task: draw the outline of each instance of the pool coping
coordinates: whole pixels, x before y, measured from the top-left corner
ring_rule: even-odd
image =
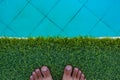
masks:
[[[34,39],[39,37],[4,37],[4,36],[2,36],[0,37],[0,40],[1,38],[9,38],[11,39],[14,38],[14,39],[29,39],[29,38],[33,38]],[[105,38],[108,38],[108,39],[120,39],[120,36],[117,36],[117,37],[88,37],[88,38],[95,38],[95,39],[105,39]],[[70,39],[70,37],[65,37],[66,38]],[[73,37],[74,39],[75,37]],[[83,36],[84,37],[84,36]],[[53,37],[54,38],[54,37]],[[62,37],[61,38],[62,38]],[[64,37],[63,37],[64,38]],[[72,38],[72,37],[71,38]],[[87,37],[86,38],[87,38]]]

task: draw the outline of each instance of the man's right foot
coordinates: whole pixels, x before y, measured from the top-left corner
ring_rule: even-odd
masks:
[[[50,71],[47,66],[42,66],[40,71],[40,69],[36,69],[33,73],[32,71],[32,75],[30,76],[30,80],[53,80],[51,75]]]
[[[74,70],[72,70],[72,66],[71,65],[67,65],[64,70],[63,79],[61,80],[86,80],[84,74],[81,72],[82,71],[77,68],[74,68]]]

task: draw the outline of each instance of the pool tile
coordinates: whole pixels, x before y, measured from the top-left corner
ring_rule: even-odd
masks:
[[[3,1],[5,0],[0,0],[0,5]]]
[[[72,37],[77,36],[88,36],[89,34],[88,33],[94,25],[98,20],[98,18],[97,18],[85,8],[84,7],[81,11],[76,17],[64,30],[68,35],[69,36],[71,37],[74,36]]]
[[[4,29],[5,31],[5,24],[4,26],[1,22],[0,24],[0,36],[3,36],[1,35],[3,31]]]
[[[47,13],[48,15],[48,13],[55,4],[57,2],[61,0],[31,0],[30,4],[31,2],[35,7],[39,9],[40,11],[41,12],[46,15]]]
[[[72,18],[81,7],[83,4],[81,4],[77,1],[79,0],[73,0],[69,1],[65,0],[62,0],[52,11],[48,16],[48,17],[54,21],[56,23],[62,28],[63,28],[68,21]]]
[[[0,20],[4,23],[3,25],[0,21],[0,36],[14,36],[18,37],[45,36],[60,36],[67,37],[84,36],[109,36],[120,36],[120,8],[120,1],[118,0],[88,0],[88,2],[86,3],[87,0],[73,0],[67,1],[69,0],[22,0],[18,1],[14,0],[0,0]],[[79,13],[75,18],[73,18],[71,22],[69,22],[70,20],[82,6],[84,6],[83,7]],[[96,24],[98,21],[101,17],[103,17],[102,22],[97,23],[99,24]],[[43,16],[45,20],[40,24],[39,23],[43,18]],[[59,3],[57,4],[54,6],[57,1]],[[6,29],[6,24],[9,27],[7,28]],[[67,22],[68,24],[69,25],[65,26]],[[51,12],[48,14],[49,10]],[[31,2],[29,3],[28,1],[29,1]],[[85,4],[85,6],[82,5]],[[39,11],[37,10],[38,8],[39,10]],[[12,23],[9,22],[13,21],[12,22]],[[97,25],[95,26],[94,26],[95,24]],[[105,16],[103,15],[106,14]],[[47,19],[46,17],[47,15]]]
[[[120,29],[118,32],[118,36],[120,36]]]
[[[120,1],[115,1],[117,2],[113,3],[117,5],[111,6],[112,7],[110,11],[107,16],[103,19],[103,21],[111,26],[113,30],[117,33],[120,31]]]
[[[1,36],[8,37],[22,37],[18,35],[11,30],[7,28],[8,29],[4,29],[6,30],[2,32],[4,33],[1,33]]]
[[[20,1],[16,0],[4,0],[4,3],[3,1],[1,6],[0,4],[0,19],[4,21],[5,24],[9,24],[11,21],[19,12],[25,5],[26,4],[26,0],[18,0]]]
[[[104,24],[104,23],[101,22],[97,24],[95,28],[91,31],[92,32],[88,34],[95,36],[93,37],[104,37],[117,36],[112,30],[113,29],[111,29]]]
[[[60,31],[61,30],[49,21],[50,20],[45,19],[41,25],[29,36],[36,36],[34,37],[42,36],[46,37],[53,36],[58,36],[58,35]]]
[[[88,0],[88,3],[86,5],[87,8],[91,10],[91,12],[99,18],[102,18],[100,17],[104,16],[105,13],[108,13],[109,10],[113,4],[112,4],[114,0]]]
[[[11,28],[15,30],[18,34],[20,36],[27,37],[33,30],[41,20],[43,17],[44,16],[40,14],[35,8],[30,5],[28,5],[18,17],[10,26]]]

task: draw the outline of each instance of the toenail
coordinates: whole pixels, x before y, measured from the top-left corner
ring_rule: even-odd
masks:
[[[34,75],[35,75],[35,72],[31,73]]]
[[[82,74],[82,77],[84,77],[84,74]]]
[[[79,68],[75,68],[73,69],[77,71],[78,69]]]
[[[39,72],[39,69],[34,70],[37,72]]]
[[[82,73],[79,69],[79,73],[81,74]]]
[[[66,70],[71,70],[72,68],[72,67],[68,65],[67,67],[66,65]]]
[[[32,77],[34,76],[30,76],[30,79],[34,78]]]
[[[45,66],[40,69],[43,71],[47,71],[49,69]]]

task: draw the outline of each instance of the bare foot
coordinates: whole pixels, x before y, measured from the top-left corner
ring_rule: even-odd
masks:
[[[47,66],[42,66],[40,71],[40,69],[36,69],[33,73],[32,71],[32,75],[30,76],[30,80],[53,80],[49,69],[48,70]]]
[[[72,66],[71,65],[67,65],[64,70],[63,79],[61,80],[86,80],[84,75],[78,68],[74,68],[73,72],[72,70]]]

